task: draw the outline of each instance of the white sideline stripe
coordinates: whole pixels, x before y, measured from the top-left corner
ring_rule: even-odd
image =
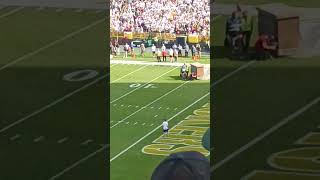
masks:
[[[233,71],[225,76],[224,76],[211,85],[211,87],[215,86],[230,77],[237,72],[241,71],[241,70],[246,68],[247,67],[254,62],[252,61],[249,62],[241,66],[234,71]],[[158,127],[151,131],[147,134],[134,143],[130,146],[124,150],[122,151],[110,160],[110,162],[117,158],[123,154],[131,148],[147,137],[163,125],[159,125]],[[188,109],[195,104],[200,101],[207,96],[210,95],[210,92],[209,92],[185,108],[169,119],[167,120],[169,121],[183,112]],[[152,123],[151,126],[153,125]]]
[[[16,134],[15,136],[10,137],[10,140],[13,141],[21,137],[21,135],[20,134]]]
[[[54,180],[58,178],[67,172],[71,170],[80,164],[84,162],[94,156],[98,153],[105,150],[108,146],[109,145],[103,145],[102,147],[85,157],[76,162],[63,170],[50,178],[47,180]]]
[[[143,66],[125,75],[115,80],[110,82],[111,83],[117,82],[118,81],[136,72],[141,70],[142,69],[146,68],[146,67],[150,65],[146,65],[144,66]]]
[[[59,144],[64,142],[68,140],[70,138],[67,137],[65,137],[57,141]]]
[[[134,146],[143,140],[154,132],[159,128],[163,126],[161,125],[158,126],[151,131],[149,133],[142,137],[137,141],[128,147],[112,158],[110,159],[110,163],[111,162],[126,152]],[[169,119],[167,120],[168,122],[185,111],[185,110],[189,109],[189,108],[203,99],[209,95],[211,93],[208,93],[206,94],[191,104],[184,108],[184,109],[177,113]]]
[[[163,95],[153,101],[142,107],[128,116],[121,120],[117,123],[110,127],[112,128],[116,126],[120,123],[124,121],[132,116],[137,113],[144,109],[150,105],[158,101],[164,97],[168,95],[181,87],[185,85],[185,84],[190,82],[191,81],[187,81],[183,83],[182,84],[175,88]]]
[[[21,123],[38,114],[61,102],[72,96],[77,93],[87,88],[105,78],[110,74],[106,74],[89,83],[88,83],[80,88],[75,90],[68,94],[50,103],[35,111],[20,119],[1,129],[0,128],[0,133],[2,133],[7,130]]]
[[[18,7],[6,13],[1,15],[0,18],[0,19],[3,18],[4,18],[19,11],[23,9],[25,7]]]
[[[113,100],[109,103],[113,103],[132,93],[135,91],[140,90],[138,89],[145,87],[143,86],[147,85],[156,80],[167,74],[176,69],[178,69],[176,68],[178,67],[174,68],[168,71],[154,79],[153,79],[150,81],[142,85],[137,88],[132,90],[125,94],[119,97],[114,100]]]
[[[6,68],[15,64],[26,59],[43,51],[63,41],[73,37],[74,36],[96,25],[105,21],[104,17],[103,19],[98,20],[88,25],[70,33],[52,42],[47,44],[48,45],[43,46],[40,48],[24,55],[0,67],[0,71],[5,69]]]
[[[56,175],[49,179],[49,180],[53,180],[59,177],[68,171],[72,169],[88,159],[92,157],[98,153],[102,151],[108,147],[108,145],[105,145],[100,149],[94,152],[88,156],[80,160],[71,166],[65,169]],[[117,157],[112,158],[112,160],[110,160],[110,162],[117,158],[130,149],[130,148],[139,143],[140,142],[137,142],[135,143],[129,147],[124,151],[121,152],[121,154],[118,154]],[[180,114],[184,111],[186,110],[195,104],[197,102],[193,102],[195,103],[191,104],[187,107],[178,113],[170,119],[170,120],[174,118],[176,116]],[[208,93],[196,101],[200,101],[200,99],[205,97],[209,95],[211,93]],[[149,136],[149,134],[153,134],[152,133],[151,131],[150,133],[143,137],[143,139],[142,139],[142,137],[140,141],[144,139],[145,138]],[[218,84],[219,83],[215,83],[210,86],[212,87]],[[162,126],[160,126],[155,129],[154,128],[154,132],[155,130]],[[238,69],[235,71],[239,71]],[[151,126],[153,125],[152,123]],[[220,82],[222,82],[221,80]]]
[[[317,97],[317,98],[313,100],[295,112],[291,114],[269,129],[252,140],[248,143],[232,153],[222,160],[214,165],[213,166],[211,169],[212,173],[214,171],[241,153],[257,143],[262,140],[269,135],[294,119],[309,109],[316,104],[320,102],[320,97]]]
[[[39,136],[39,137],[34,139],[34,142],[38,142],[44,139],[44,136]]]

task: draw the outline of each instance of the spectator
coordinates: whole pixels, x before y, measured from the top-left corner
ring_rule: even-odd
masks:
[[[155,57],[156,49],[156,47],[153,43],[152,47],[152,51],[153,57]]]
[[[162,54],[163,62],[166,62],[167,58],[167,52],[165,48],[162,48]]]
[[[255,44],[256,56],[257,60],[264,60],[268,59],[277,55],[276,51],[277,47],[277,43],[274,38],[275,37],[269,37],[269,36],[265,34],[261,34]]]
[[[241,21],[239,17],[238,17],[236,12],[233,12],[231,17],[227,20],[226,25],[226,39],[227,45],[233,49],[234,45],[235,47],[235,42],[239,37],[240,33]]]
[[[157,61],[160,62],[161,62],[161,56],[162,54],[160,50],[159,49],[158,47],[157,52]]]
[[[177,62],[178,60],[178,49],[177,48],[173,50],[174,61]]]
[[[173,62],[173,49],[171,47],[169,50],[169,56],[170,60],[169,58],[170,62]]]
[[[189,47],[189,45],[187,43],[185,46],[185,57],[188,57]]]

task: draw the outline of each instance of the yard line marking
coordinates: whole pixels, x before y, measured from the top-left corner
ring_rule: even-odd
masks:
[[[54,180],[60,177],[67,172],[71,170],[77,166],[81,164],[87,160],[94,156],[102,151],[103,151],[109,146],[107,145],[103,145],[103,146],[87,156],[74,163],[68,167],[64,169],[60,172],[48,179],[49,180]]]
[[[25,7],[18,7],[6,13],[1,15],[0,18],[0,19],[3,18],[4,18],[19,11],[23,9]]]
[[[10,140],[13,141],[21,137],[21,135],[20,134],[16,134],[15,136],[10,137]]]
[[[253,61],[251,61],[247,63],[238,68],[225,76],[224,76],[211,85],[210,89],[211,88],[217,85],[230,77],[235,74],[235,73],[240,71],[244,69],[249,66],[249,65],[253,63]],[[122,151],[111,159],[110,158],[110,162],[111,162],[120,156],[125,153],[134,146],[143,140],[157,130],[157,129],[162,127],[162,125],[160,125],[154,129],[134,143],[127,148]],[[167,120],[168,122],[188,109],[198,102],[205,98],[206,97],[210,95],[210,92],[200,98],[196,101],[191,104],[173,116],[169,119]]]
[[[153,116],[155,117],[159,116],[157,115]]]
[[[38,49],[24,55],[0,67],[0,71],[17,63],[26,59],[43,51],[65,40],[69,39],[82,32],[91,28],[92,27],[97,25],[105,21],[105,18],[102,18],[88,25],[70,33],[49,43],[46,45],[39,48]]]
[[[59,103],[64,101],[65,100],[69,98],[75,94],[82,91],[83,90],[89,87],[103,79],[110,75],[108,74],[107,74],[98,78],[93,81],[90,82],[79,88],[52,102],[31,113],[24,117],[20,119],[1,129],[0,128],[0,133],[2,133],[7,130],[23,122],[36,115],[37,115],[42,112]]]
[[[87,145],[91,142],[93,142],[93,140],[91,139],[89,139],[81,143],[81,145]]]
[[[111,162],[116,159],[120,156],[125,153],[134,146],[146,138],[157,130],[163,126],[161,125],[158,126],[144,136],[142,137],[134,143],[122,151],[112,158],[110,159],[110,163]],[[167,120],[168,122],[185,111],[206,97],[209,96],[210,93],[208,93],[206,94],[186,107],[184,109],[177,113],[169,119]]]
[[[39,136],[39,137],[34,139],[34,142],[38,142],[44,139],[44,136]]]
[[[142,88],[146,85],[147,85],[156,80],[169,73],[174,70],[178,68],[179,67],[176,67],[168,71],[154,79],[153,79],[150,81],[144,84],[143,84],[137,88],[132,90],[116,99],[111,101],[110,103],[113,103],[123,98],[124,97],[125,97],[130,94]]]
[[[68,140],[70,138],[67,137],[65,137],[57,141],[59,144],[60,144]]]
[[[141,67],[123,76],[115,80],[110,82],[110,84],[118,81],[136,72],[141,70],[142,69],[146,68],[146,67],[150,65],[145,65]]]
[[[187,81],[183,83],[170,91],[163,95],[159,97],[153,101],[142,107],[128,116],[121,120],[121,122],[124,121],[134,115],[147,107],[156,102],[160,100],[168,95],[173,92],[180,88],[191,81]],[[117,123],[112,126],[110,127],[112,128],[118,125],[118,123]]]
[[[241,153],[257,143],[262,140],[269,135],[280,128],[288,123],[293,120],[300,115],[311,108],[313,106],[320,102],[320,97],[317,97],[317,98],[313,100],[299,109],[282,120],[278,123],[273,126],[269,129],[252,140],[251,141],[232,153],[222,160],[214,165],[213,166],[211,169],[212,173],[214,171],[232,159]]]

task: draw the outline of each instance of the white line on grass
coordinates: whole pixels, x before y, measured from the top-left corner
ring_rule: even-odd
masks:
[[[158,126],[144,136],[142,137],[134,143],[128,147],[112,158],[110,159],[110,163],[111,162],[116,159],[120,156],[125,153],[134,146],[146,138],[153,133],[158,129],[163,126],[161,125]],[[206,94],[186,107],[184,109],[177,113],[169,119],[167,120],[168,122],[185,111],[209,95],[211,93],[208,93]]]
[[[171,69],[163,74],[142,85],[137,88],[132,90],[116,99],[111,101],[110,103],[113,103],[121,99],[134,92],[135,91],[139,90],[140,89],[154,81],[169,73],[177,68],[176,66],[175,68]]]
[[[70,33],[56,40],[49,43],[44,46],[22,56],[0,67],[0,71],[17,63],[24,60],[41,52],[63,41],[73,37],[78,34],[86,30],[90,29],[90,28],[99,24],[105,21],[105,18],[98,20],[88,25]]]
[[[38,142],[44,139],[44,136],[39,136],[39,137],[34,139],[34,142]]]
[[[146,65],[144,66],[143,66],[125,75],[115,80],[110,82],[111,83],[117,82],[118,81],[136,72],[141,70],[142,69],[146,68],[146,67],[150,65]]]
[[[89,139],[81,143],[81,145],[87,145],[91,142],[93,142],[93,140],[91,139]]]
[[[245,64],[228,74],[224,76],[211,85],[211,87],[215,86],[220,83],[222,82],[233,75],[237,72],[241,71],[241,70],[246,68],[247,67],[254,62],[252,61],[249,62]],[[154,129],[134,143],[127,148],[122,151],[111,159],[110,162],[111,162],[126,152],[134,146],[143,140],[154,132],[163,125],[160,125]],[[210,93],[210,92],[200,98],[196,101],[191,104],[179,112],[169,119],[167,120],[169,121],[171,120],[183,112],[188,109],[201,100],[211,94]]]
[[[60,144],[68,140],[70,138],[67,137],[65,137],[57,141],[59,144]]]
[[[1,15],[0,18],[0,19],[3,18],[4,18],[19,11],[23,9],[25,7],[18,7],[6,13]]]
[[[110,127],[112,128],[116,126],[120,123],[124,121],[134,115],[147,107],[156,102],[160,100],[168,95],[173,92],[180,88],[186,84],[190,82],[191,81],[187,81],[183,83],[170,91],[163,95],[159,97],[153,101],[142,107],[128,116],[121,120],[117,123]]]
[[[58,178],[67,172],[71,170],[77,166],[81,164],[87,160],[94,156],[100,152],[105,150],[108,146],[109,145],[103,145],[102,147],[85,157],[76,162],[63,170],[50,178],[47,180],[54,180]]]
[[[81,87],[54,101],[33,112],[22,118],[1,129],[0,128],[0,133],[2,133],[7,130],[21,123],[38,114],[61,102],[62,102],[68,98],[79,92],[80,92],[85,89],[100,81],[101,80],[106,78],[109,74],[106,74],[89,83],[88,83]]]
[[[49,179],[49,180],[53,180],[59,177],[64,174],[68,171],[72,169],[85,161],[90,158],[102,151],[106,149],[109,146],[107,145],[103,146],[102,147],[102,148],[92,153],[88,156],[78,161],[71,166],[65,169],[56,175]],[[120,156],[134,146],[147,137],[155,131],[162,126],[159,126],[151,132],[150,132],[146,135],[140,139],[141,140],[137,142],[130,146],[124,151],[123,151],[117,155],[118,156],[111,159],[110,162],[114,160],[115,159]],[[191,104],[187,107],[178,113],[174,116],[170,118],[170,120],[182,113],[184,111],[193,106],[193,104],[196,104],[196,102],[201,100],[201,98],[204,98],[210,94],[211,93],[208,93],[202,97],[195,102]],[[216,85],[219,83],[215,83],[211,85],[211,87]],[[238,71],[236,72],[240,71],[238,69],[234,71]],[[247,64],[244,65],[247,67],[249,67],[245,65]],[[244,68],[239,67],[242,69]],[[153,125],[152,123],[151,126]],[[226,79],[225,77],[224,79]],[[222,82],[221,80],[220,82]]]
[[[219,168],[244,151],[251,147],[257,143],[262,140],[269,135],[294,119],[309,109],[316,104],[320,102],[320,97],[317,97],[317,98],[313,100],[304,106],[288,116],[263,133],[258,136],[245,145],[240,148],[232,153],[222,160],[214,165],[213,166],[211,169],[212,172]]]
[[[20,134],[16,134],[15,136],[10,137],[10,140],[13,141],[21,137],[21,135]]]

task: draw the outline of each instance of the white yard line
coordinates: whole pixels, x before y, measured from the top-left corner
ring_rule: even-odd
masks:
[[[57,141],[59,144],[60,144],[68,140],[70,138],[67,137],[65,137]]]
[[[25,7],[18,7],[8,12],[1,15],[0,14],[0,19],[3,18],[4,18],[17,12],[23,9]]]
[[[0,133],[2,133],[11,128],[27,120],[36,115],[37,115],[42,112],[59,103],[64,101],[65,100],[69,98],[75,94],[82,91],[83,90],[89,87],[103,79],[104,79],[110,74],[105,74],[107,75],[102,76],[91,82],[86,84],[85,85],[58,99],[50,103],[35,111],[20,119],[1,129],[0,128]]]
[[[77,166],[83,163],[87,160],[94,156],[100,152],[105,150],[108,146],[109,145],[103,145],[102,147],[85,157],[74,163],[68,167],[64,169],[60,172],[48,179],[49,180],[54,180],[60,177],[67,172],[71,170]]]
[[[235,70],[224,76],[211,85],[211,87],[215,86],[220,83],[227,79],[236,73],[246,68],[254,62],[252,61],[249,62],[241,66]],[[127,148],[122,151],[111,159],[110,162],[111,162],[116,159],[120,156],[125,153],[130,149],[143,140],[154,132],[163,125],[160,125],[158,126],[147,134],[131,145]],[[209,93],[207,93],[196,101],[191,104],[185,108],[180,111],[168,120],[169,121],[171,120],[183,112],[191,107],[195,104],[203,99],[209,95],[211,94]]]
[[[16,134],[15,136],[10,137],[10,140],[13,141],[21,137],[21,135],[20,134]]]
[[[237,150],[232,153],[222,160],[214,165],[213,166],[211,169],[212,173],[214,171],[225,164],[244,151],[253,146],[280,128],[288,123],[293,120],[300,115],[311,108],[313,106],[320,102],[320,97],[317,97],[317,98],[313,100],[296,111],[280,121],[269,129],[258,136]]]
[[[100,152],[105,150],[107,147],[107,145],[106,145],[99,149],[88,156],[78,161],[72,165],[66,168],[62,171],[60,172],[56,175],[50,178],[49,180],[54,180],[77,166],[90,158],[94,156]],[[155,131],[162,126],[159,126],[147,134],[139,140],[121,152],[111,159],[110,162],[111,162],[123,154],[131,148],[147,137]],[[211,94],[209,93],[207,93],[196,101],[191,104],[184,109],[179,112],[168,120],[169,121],[177,116],[194,105],[195,104],[200,101],[207,96]],[[210,86],[214,86],[219,83],[215,83]],[[238,69],[234,71],[239,71]],[[242,69],[244,68],[239,67]],[[226,79],[225,77],[224,80]],[[151,126],[153,125],[152,123]],[[248,67],[247,65],[246,67]]]
[[[146,67],[150,65],[146,65],[144,66],[143,66],[125,75],[115,80],[110,82],[110,83],[114,83],[132,74],[136,72],[141,70],[142,69],[146,68]]]
[[[6,64],[0,67],[0,71],[1,71],[11,66],[24,60],[41,52],[61,42],[71,38],[78,34],[95,26],[105,21],[105,18],[98,20],[88,25],[70,33],[52,42],[45,45],[38,49],[28,53],[18,58],[13,60]]]
[[[117,123],[110,127],[111,128],[115,127],[116,126],[122,122],[126,120],[137,113],[145,109],[145,108],[158,101],[170,94],[180,88],[186,84],[190,82],[191,81],[187,81],[183,83],[170,91],[159,97],[153,101],[142,107],[136,111],[124,118]]]
[[[120,156],[125,153],[134,146],[146,138],[153,133],[158,129],[162,127],[162,125],[160,125],[158,126],[144,136],[142,137],[134,143],[116,155],[110,159],[110,163],[111,162],[116,159]],[[167,120],[168,122],[172,120],[174,118],[182,113],[206,97],[210,95],[210,93],[208,93],[206,94],[191,104],[186,107],[182,110],[177,113],[169,119]]]
[[[177,67],[172,69],[171,69],[163,74],[159,76],[144,84],[143,84],[137,88],[132,90],[125,94],[111,101],[110,103],[113,103],[121,99],[134,92],[144,87],[154,81],[160,78],[174,70],[178,68]]]

